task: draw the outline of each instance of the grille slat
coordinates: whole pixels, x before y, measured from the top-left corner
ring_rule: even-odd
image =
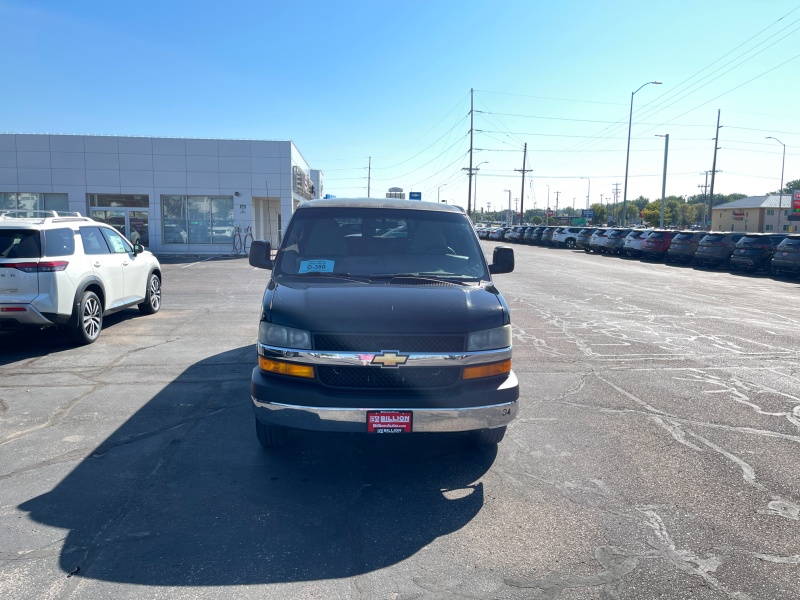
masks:
[[[368,389],[402,389],[415,390],[444,388],[455,384],[458,380],[460,372],[460,367],[405,367],[394,369],[364,366],[360,367],[316,366],[318,379],[325,385],[337,387]]]
[[[343,335],[335,334],[315,334],[314,339],[314,349],[318,351],[343,352],[379,352],[383,350],[392,350],[407,353],[419,353],[430,352],[434,353],[461,352],[465,351],[465,335],[392,335],[354,334]]]

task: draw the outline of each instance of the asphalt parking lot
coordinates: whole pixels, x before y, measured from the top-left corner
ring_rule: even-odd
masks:
[[[513,310],[514,368],[521,382],[520,414],[497,449],[474,448],[463,435],[421,436],[295,435],[288,446],[267,454],[256,441],[248,393],[261,296],[268,273],[250,268],[245,258],[163,260],[163,310],[149,318],[132,309],[109,317],[97,343],[72,349],[57,332],[0,334],[0,598],[44,598],[511,598],[516,599],[661,598],[800,599],[800,364],[798,282],[535,247],[515,246],[517,270],[494,278]],[[488,257],[496,243],[482,242]]]

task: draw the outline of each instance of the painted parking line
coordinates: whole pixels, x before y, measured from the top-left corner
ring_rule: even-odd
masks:
[[[181,269],[188,268],[195,265],[211,260],[216,257],[209,257],[201,261],[199,261],[182,266]]]

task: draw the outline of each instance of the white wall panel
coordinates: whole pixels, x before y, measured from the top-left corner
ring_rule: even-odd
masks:
[[[3,186],[4,190],[2,191],[16,191],[17,179],[17,168],[0,168],[0,186]],[[13,189],[9,187],[11,185]]]
[[[40,169],[32,168],[30,169],[17,169],[18,177],[18,181],[20,185],[27,184],[51,184],[51,173],[50,169]]]
[[[119,137],[119,150],[120,154],[152,154],[152,139],[148,137]]]
[[[219,173],[247,173],[251,172],[251,161],[250,157],[241,157],[219,156]]]
[[[51,167],[50,162],[50,152],[17,152],[17,166],[21,168],[48,169]]]
[[[251,153],[251,142],[248,140],[219,140],[219,156],[236,157],[248,157]]]
[[[178,155],[186,155],[186,140],[182,139],[164,138],[152,138],[152,142],[153,154]]]
[[[153,168],[157,171],[186,171],[186,155],[177,155],[155,154],[153,156]]]
[[[186,185],[186,172],[160,171],[155,171],[153,181],[155,186],[160,187],[164,187],[185,189]]]
[[[251,185],[251,173],[220,173],[219,176],[220,187],[228,188],[232,188],[240,192],[244,189],[250,189]]]
[[[215,156],[186,155],[186,170],[194,172],[219,172],[219,158]]]
[[[153,169],[153,157],[149,154],[135,154],[119,153],[119,164],[121,170],[152,171]]]
[[[0,151],[11,151],[16,152],[16,142],[14,134],[0,134]]]
[[[119,170],[110,170],[90,169],[86,168],[86,178],[87,186],[120,186],[119,174]]]
[[[274,141],[258,141],[254,140],[250,142],[251,146],[251,156],[256,157],[274,157],[276,158],[280,156],[280,142]]]
[[[122,170],[119,174],[121,186],[153,187],[154,183],[154,175],[152,171],[128,171]]]
[[[35,152],[40,151],[49,152],[50,148],[48,135],[16,135],[16,150],[19,152]]]
[[[118,140],[119,138],[112,136],[84,136],[84,148],[86,153],[104,153],[117,154],[119,151]]]
[[[0,168],[17,168],[17,153],[13,151],[0,151]]]
[[[208,139],[186,139],[186,155],[199,156],[219,156],[218,140]]]
[[[62,185],[71,186],[86,186],[86,174],[84,169],[52,169],[52,183],[56,186]]]
[[[50,155],[50,163],[52,168],[57,169],[84,169],[85,165],[84,152],[52,152]]]
[[[251,158],[252,170],[259,173],[271,173],[276,174],[280,173],[280,159],[277,157],[270,158],[264,157],[255,157]]]
[[[86,152],[85,155],[85,159],[86,169],[103,170],[111,170],[120,168],[119,159],[119,155],[115,153],[108,153]]]
[[[197,172],[187,172],[187,177],[186,182],[187,188],[212,188],[215,190],[219,188],[219,174],[214,172],[201,173]],[[208,190],[202,193],[210,193]]]
[[[82,153],[85,151],[84,144],[84,136],[76,135],[50,135],[50,151],[55,152],[75,152]]]

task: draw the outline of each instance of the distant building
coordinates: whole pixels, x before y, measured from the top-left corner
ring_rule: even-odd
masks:
[[[269,240],[275,248],[295,208],[302,201],[320,197],[323,189],[323,172],[310,168],[292,141],[103,136],[81,135],[0,134],[0,210],[42,210],[75,211],[112,225],[130,239],[139,240],[150,249],[161,254],[229,254],[232,250],[235,228],[239,226],[242,239],[249,226],[255,239]]]
[[[788,220],[791,210],[791,195],[785,194],[781,196],[775,195],[757,196],[749,197],[713,207],[712,212],[712,230],[719,231],[762,232],[797,232],[800,222]]]

